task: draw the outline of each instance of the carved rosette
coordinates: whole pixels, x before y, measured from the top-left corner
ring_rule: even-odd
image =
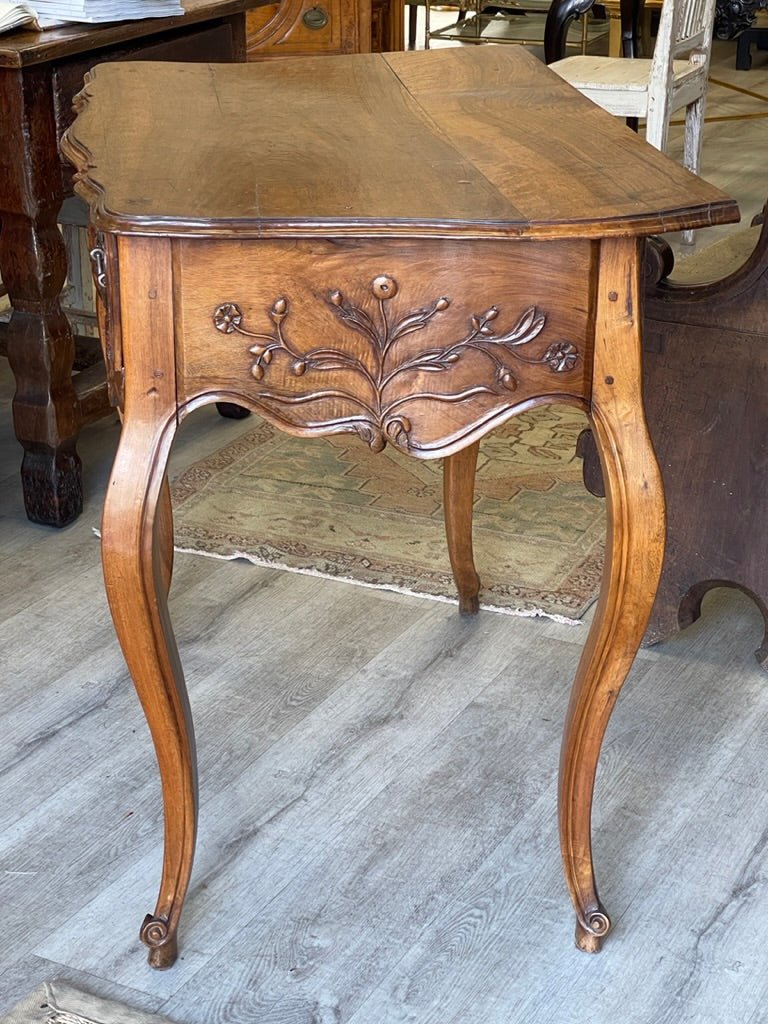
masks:
[[[523,312],[511,328],[497,333],[498,307],[471,316],[463,336],[439,347],[414,346],[405,339],[425,329],[452,305],[445,296],[398,318],[390,316],[388,305],[399,292],[398,281],[386,275],[375,277],[369,289],[375,301],[374,313],[349,301],[339,289],[331,292],[325,302],[347,331],[356,333],[364,341],[306,348],[288,336],[289,301],[284,297],[276,299],[267,313],[273,326],[267,334],[246,329],[241,307],[233,302],[222,303],[213,312],[213,324],[221,333],[241,335],[257,342],[247,349],[254,358],[250,373],[264,388],[257,396],[271,407],[283,407],[290,422],[298,421],[287,412],[320,402],[329,413],[324,425],[331,429],[354,429],[374,451],[381,451],[388,441],[407,452],[419,447],[412,438],[412,424],[405,408],[412,403],[465,403],[482,396],[511,396],[520,383],[520,364],[543,366],[556,375],[570,372],[580,359],[577,348],[569,341],[553,341],[539,355],[527,355],[528,347],[543,332],[547,318],[534,305]],[[439,387],[429,387],[433,376]]]

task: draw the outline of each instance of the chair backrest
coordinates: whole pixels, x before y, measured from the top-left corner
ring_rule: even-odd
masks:
[[[697,79],[701,96],[705,93],[711,51],[716,0],[664,0],[651,64],[648,98],[647,140],[658,149],[665,151],[674,79],[673,61],[686,58],[700,66],[701,72]]]
[[[662,8],[653,56],[653,62],[666,68],[672,60],[688,56],[693,51],[700,53],[707,64],[712,43],[714,16],[716,0],[664,0]]]

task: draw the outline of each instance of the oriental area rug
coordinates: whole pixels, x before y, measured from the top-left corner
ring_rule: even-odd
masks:
[[[245,433],[184,471],[172,484],[177,549],[226,559],[245,558],[255,563],[443,600],[456,600],[444,533],[442,507],[442,462],[412,459],[390,448],[375,455],[355,435],[342,434],[320,439],[294,439],[253,415]],[[476,564],[482,581],[481,606],[514,614],[546,616],[577,621],[596,597],[602,569],[605,517],[604,502],[587,493],[581,479],[581,461],[575,454],[576,440],[587,419],[577,410],[562,405],[545,407],[516,416],[482,442],[478,468],[473,532]]]

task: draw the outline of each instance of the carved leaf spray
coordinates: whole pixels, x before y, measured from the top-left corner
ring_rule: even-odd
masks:
[[[264,396],[273,402],[294,406],[326,399],[338,399],[360,411],[349,424],[376,451],[381,451],[388,441],[407,451],[412,447],[410,437],[412,426],[408,417],[398,410],[407,403],[420,399],[455,404],[483,394],[502,395],[516,390],[519,380],[513,371],[512,360],[531,365],[547,365],[554,374],[573,370],[579,355],[573,343],[562,341],[551,344],[540,357],[527,357],[520,349],[537,338],[545,326],[546,316],[533,306],[525,311],[511,330],[497,334],[492,325],[500,314],[496,306],[471,317],[466,336],[443,347],[408,354],[397,343],[410,334],[422,330],[452,303],[447,297],[440,297],[433,303],[390,322],[387,304],[399,291],[397,282],[389,276],[378,276],[370,287],[379,309],[376,320],[364,308],[350,303],[338,289],[326,300],[329,308],[345,326],[365,338],[371,359],[365,361],[352,352],[327,346],[302,351],[285,335],[284,326],[290,312],[287,298],[277,298],[268,313],[274,327],[270,333],[253,332],[244,327],[242,310],[235,302],[219,305],[212,315],[215,327],[224,333],[237,333],[258,342],[247,350],[255,357],[250,371],[257,381],[267,381],[276,356],[286,357],[291,375],[301,378],[306,372],[342,374],[336,387],[302,394],[274,389]],[[490,374],[454,391],[432,392],[396,386],[406,374],[450,374],[470,352],[477,352],[486,360]]]

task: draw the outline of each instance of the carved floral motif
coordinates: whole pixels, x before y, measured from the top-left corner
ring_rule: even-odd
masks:
[[[255,357],[250,371],[257,381],[265,381],[278,358],[288,361],[289,374],[297,378],[309,373],[339,374],[336,387],[306,393],[275,387],[260,397],[286,405],[297,405],[319,400],[338,399],[357,410],[348,423],[378,452],[389,441],[408,451],[411,446],[411,421],[400,411],[403,406],[418,399],[456,403],[484,394],[500,395],[517,390],[519,380],[513,369],[514,362],[546,366],[555,374],[573,370],[580,354],[571,342],[560,341],[549,345],[541,356],[527,356],[521,350],[541,334],[547,319],[534,305],[525,311],[511,329],[497,334],[493,326],[500,313],[496,306],[471,317],[465,336],[449,344],[414,352],[399,344],[405,337],[423,329],[452,303],[447,297],[439,297],[433,303],[390,322],[387,304],[400,291],[395,279],[382,275],[373,280],[370,291],[378,303],[378,314],[375,318],[364,308],[349,302],[339,290],[331,292],[327,300],[329,308],[346,327],[365,338],[365,348],[360,354],[335,347],[318,347],[304,351],[286,335],[284,327],[289,314],[289,301],[282,296],[274,302],[268,314],[274,328],[268,333],[252,332],[243,326],[243,312],[236,303],[223,303],[213,313],[214,327],[226,334],[236,333],[258,341],[247,350]],[[490,373],[467,384],[459,380],[455,390],[432,392],[418,388],[418,374],[444,374],[450,384],[451,372],[471,353],[479,353],[488,364]],[[414,384],[403,386],[403,378],[410,374]]]

